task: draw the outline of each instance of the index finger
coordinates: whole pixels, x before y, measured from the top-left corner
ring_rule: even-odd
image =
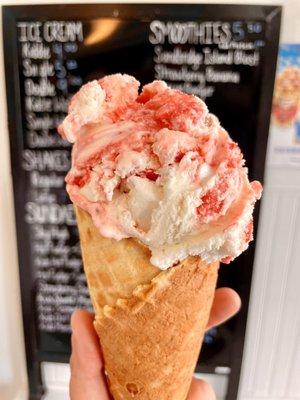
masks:
[[[206,329],[208,330],[214,326],[219,325],[224,322],[230,318],[238,312],[241,306],[241,300],[239,296],[233,289],[229,288],[220,288],[216,290],[214,299],[208,323]]]

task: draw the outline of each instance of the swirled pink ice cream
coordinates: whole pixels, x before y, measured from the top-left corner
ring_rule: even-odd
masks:
[[[252,215],[255,201],[260,198],[262,188],[259,182],[249,182],[243,156],[237,144],[233,142],[214,115],[209,114],[205,103],[198,98],[170,88],[162,81],[155,81],[145,86],[139,95],[139,82],[129,75],[116,74],[92,81],[83,86],[70,102],[68,115],[58,129],[60,134],[74,144],[72,152],[72,166],[66,178],[68,192],[72,201],[90,214],[101,235],[119,240],[130,237],[135,238],[146,245],[152,252],[151,263],[164,270],[190,255],[196,255],[209,262],[220,261],[228,263],[246,249],[252,239],[253,221]]]

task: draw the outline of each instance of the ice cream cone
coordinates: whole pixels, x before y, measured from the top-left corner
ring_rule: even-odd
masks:
[[[89,214],[75,206],[80,236],[84,267],[95,312],[95,327],[100,339],[110,391],[115,400],[125,400],[129,399],[144,400],[185,400],[189,389],[193,372],[197,361],[212,303],[217,277],[219,263],[205,263],[197,257],[190,257],[164,272],[150,264],[150,252],[144,245],[133,239],[125,239],[118,241],[102,237],[93,223]]]

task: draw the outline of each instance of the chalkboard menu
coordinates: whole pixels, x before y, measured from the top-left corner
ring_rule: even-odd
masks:
[[[32,398],[40,398],[42,390],[39,365],[41,361],[69,361],[70,316],[75,308],[92,309],[82,268],[79,242],[73,208],[64,189],[64,177],[70,166],[70,145],[57,135],[56,127],[66,114],[68,101],[84,82],[118,72],[132,74],[144,84],[156,79],[165,80],[170,86],[196,95],[205,100],[210,110],[218,116],[222,124],[242,147],[248,166],[250,178],[263,180],[264,163],[277,52],[281,11],[280,7],[262,6],[202,5],[173,5],[105,4],[12,6],[3,7],[3,22],[8,112],[22,298],[28,372]],[[217,367],[231,373],[228,399],[236,399],[243,345],[254,250],[253,243],[250,249],[233,263],[221,269],[219,284],[234,287],[241,295],[244,305],[243,311],[230,322],[209,332],[206,336],[198,371],[214,372]]]

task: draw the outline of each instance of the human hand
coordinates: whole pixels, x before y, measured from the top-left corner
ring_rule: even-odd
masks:
[[[93,315],[83,310],[76,310],[73,314],[71,319],[72,333],[72,352],[70,360],[71,373],[70,388],[70,396],[71,400],[111,400],[107,386],[104,371],[104,366],[98,337],[93,326]],[[221,288],[216,290],[209,320],[207,330],[224,322],[238,312],[241,302],[237,293],[231,289],[227,288]],[[204,381],[193,378],[191,386],[187,400],[215,400],[216,397],[212,388],[209,384]]]

